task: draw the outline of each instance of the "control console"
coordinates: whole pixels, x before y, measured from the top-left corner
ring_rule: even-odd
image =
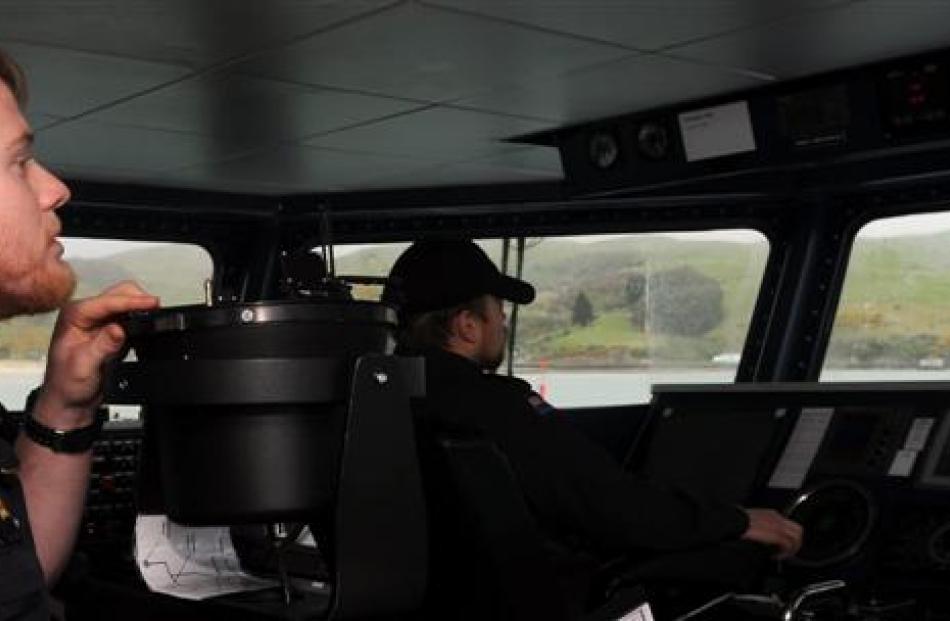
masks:
[[[134,537],[136,509],[137,478],[143,438],[142,424],[138,419],[108,420],[93,448],[93,462],[85,508],[79,535],[79,548],[88,554],[111,555],[118,558],[131,554]]]
[[[950,604],[945,587],[950,576],[950,428],[950,383],[899,382],[871,384],[813,383],[700,386],[655,386],[651,421],[629,464],[655,480],[745,506],[770,506],[803,524],[805,535],[802,548],[794,558],[782,564],[770,581],[780,581],[788,592],[822,580],[844,580],[856,602],[896,605],[919,615],[947,614]]]

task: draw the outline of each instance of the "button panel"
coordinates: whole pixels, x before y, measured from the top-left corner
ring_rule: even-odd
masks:
[[[95,443],[93,449],[93,460],[85,509],[80,532],[80,546],[88,546],[124,544],[132,545],[136,513],[136,481],[143,436],[142,427],[140,421],[114,421],[106,423],[100,437]]]

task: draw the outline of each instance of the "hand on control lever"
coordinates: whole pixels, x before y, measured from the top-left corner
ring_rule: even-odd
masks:
[[[795,555],[802,545],[803,529],[799,524],[788,519],[778,512],[770,509],[752,508],[745,510],[749,520],[749,525],[742,538],[776,548],[775,558],[784,559]]]

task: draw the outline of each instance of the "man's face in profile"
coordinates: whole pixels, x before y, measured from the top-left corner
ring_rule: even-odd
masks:
[[[16,100],[8,87],[0,82],[0,317],[51,310],[58,307],[68,300],[75,286],[75,277],[71,268],[62,258],[63,248],[56,239],[62,227],[54,211],[69,199],[69,192],[65,185],[35,160],[32,151],[32,136]]]
[[[507,324],[502,301],[494,296],[486,296],[486,301],[484,307],[482,338],[478,356],[479,365],[484,369],[494,371],[499,367],[504,358],[507,338]]]

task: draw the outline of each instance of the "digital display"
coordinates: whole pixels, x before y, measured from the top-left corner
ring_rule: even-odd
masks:
[[[110,404],[105,406],[108,412],[108,422],[131,421],[139,421],[141,418],[141,411],[142,407],[139,405],[116,405]]]
[[[950,129],[950,88],[946,66],[941,62],[935,60],[891,69],[885,73],[882,80],[883,88],[883,102],[885,126],[893,135],[912,135],[934,130],[939,131]]]
[[[942,452],[939,453],[939,457],[934,468],[934,474],[941,477],[950,477],[950,450],[946,450],[947,446],[944,446]]]
[[[861,459],[865,454],[873,439],[879,422],[879,416],[878,412],[850,411],[845,410],[837,412],[835,422],[826,439],[825,450],[829,454],[840,460],[853,461]]]
[[[831,87],[812,90],[777,98],[779,126],[781,134],[796,147],[828,146],[842,143],[846,141],[851,118],[847,90],[843,84]]]
[[[903,407],[896,406],[844,406],[834,408],[834,415],[812,469],[813,473],[859,476],[879,476],[887,473],[906,433],[908,421],[908,414]]]
[[[919,481],[922,486],[929,487],[950,488],[950,415],[945,413],[934,440],[925,457]]]

